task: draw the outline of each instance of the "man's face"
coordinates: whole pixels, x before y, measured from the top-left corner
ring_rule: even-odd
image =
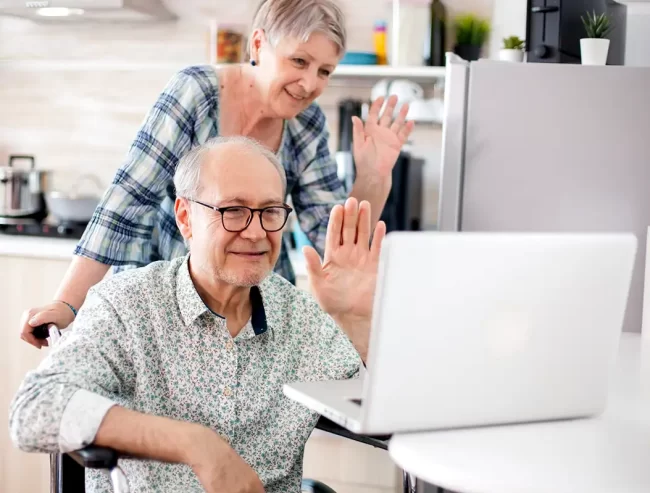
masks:
[[[197,203],[178,198],[176,206],[177,221],[184,237],[189,241],[192,266],[213,278],[236,286],[247,287],[259,284],[272,270],[279,256],[283,231],[267,232],[262,228],[259,212],[255,212],[247,228],[240,232],[227,231],[238,229],[249,213],[245,208],[235,209],[225,213],[223,219],[221,213]],[[283,205],[283,185],[278,171],[264,156],[240,143],[227,143],[209,152],[201,166],[201,190],[196,200],[214,207],[246,206],[252,208]]]

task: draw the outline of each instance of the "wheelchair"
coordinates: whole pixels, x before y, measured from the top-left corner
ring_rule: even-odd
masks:
[[[128,480],[120,468],[118,463],[119,455],[115,450],[91,445],[83,449],[65,454],[51,454],[50,459],[50,493],[85,493],[85,468],[100,469],[108,470],[113,487],[114,493],[129,493]],[[355,434],[321,416],[316,426],[317,429],[382,449],[387,451],[390,435],[378,436],[374,437]],[[310,479],[303,479],[301,489],[303,493],[336,493],[333,489],[322,482]],[[416,482],[408,473],[403,472],[403,493],[416,493]],[[50,329],[46,326],[41,326],[32,331],[36,338],[47,339],[50,335]],[[51,326],[53,330],[58,331],[57,327]]]
[[[113,487],[114,493],[129,493],[128,480],[118,465],[119,454],[111,449],[92,445],[80,450],[64,454],[54,454],[50,456],[50,493],[85,493],[85,468],[102,469],[108,470]],[[372,437],[356,435],[324,418],[320,418],[316,428],[321,430],[386,450],[389,436]],[[303,479],[301,491],[305,493],[336,493],[333,489],[322,482],[310,479]],[[404,493],[415,493],[415,486],[408,475],[404,473]]]

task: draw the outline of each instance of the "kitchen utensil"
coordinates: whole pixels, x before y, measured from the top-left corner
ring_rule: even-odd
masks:
[[[85,223],[89,222],[100,200],[100,194],[85,193],[80,193],[81,185],[84,181],[90,181],[98,190],[102,189],[101,182],[93,175],[81,175],[69,193],[57,190],[45,193],[45,199],[49,213],[61,223]]]
[[[36,216],[43,218],[47,214],[43,195],[47,188],[49,172],[35,169],[35,157],[28,155],[10,155],[7,166],[0,167],[0,216],[7,217],[15,217]],[[19,160],[26,160],[31,162],[30,169],[18,169],[13,164]]]

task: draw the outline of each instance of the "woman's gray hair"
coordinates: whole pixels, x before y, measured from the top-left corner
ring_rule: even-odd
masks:
[[[337,46],[340,56],[346,51],[346,39],[345,20],[343,12],[334,0],[262,0],[255,13],[251,30],[262,29],[273,47],[277,46],[278,41],[285,37],[294,37],[305,43],[313,32],[323,33]]]
[[[261,154],[275,167],[279,174],[281,179],[283,192],[283,198],[286,194],[286,175],[284,167],[275,154],[257,141],[251,138],[240,136],[220,137],[222,136],[211,139],[192,149],[181,158],[177,166],[173,180],[176,194],[178,196],[193,199],[197,199],[202,189],[201,180],[201,167],[205,157],[208,152],[222,145],[230,143],[237,143]]]

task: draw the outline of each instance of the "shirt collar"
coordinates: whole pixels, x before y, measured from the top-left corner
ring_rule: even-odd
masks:
[[[181,264],[177,274],[176,291],[177,301],[183,321],[186,325],[190,325],[200,316],[205,313],[212,313],[198,293],[189,273],[189,253]],[[255,335],[260,335],[264,333],[268,330],[268,326],[266,312],[262,294],[260,290],[257,286],[252,286],[250,294],[250,298],[252,306],[252,314],[251,321]]]

